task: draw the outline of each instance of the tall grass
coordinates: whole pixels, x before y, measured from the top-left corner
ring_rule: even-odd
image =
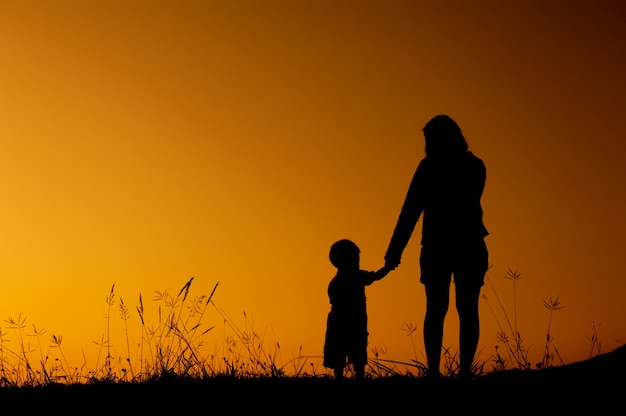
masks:
[[[509,269],[506,276],[504,278],[513,282],[513,324],[508,313],[503,304],[488,274],[486,279],[493,292],[500,310],[501,309],[506,325],[503,325],[498,318],[498,315],[492,307],[488,297],[483,293],[482,297],[486,302],[493,317],[499,329],[497,335],[498,343],[504,346],[504,353],[500,352],[498,346],[496,346],[493,369],[496,370],[503,370],[511,367],[521,369],[529,369],[531,365],[528,358],[528,351],[525,346],[523,337],[517,328],[517,299],[516,284],[522,277],[519,272]]]
[[[85,355],[79,366],[71,366],[62,347],[63,337],[57,334],[50,335],[49,346],[56,356],[52,360],[41,343],[47,332],[32,325],[30,332],[25,316],[9,317],[0,329],[0,387],[38,386],[51,384],[134,383],[154,380],[187,378],[196,379],[221,376],[241,378],[280,377],[330,377],[331,373],[321,366],[321,357],[303,356],[301,347],[284,355],[280,344],[271,333],[256,331],[253,317],[243,311],[243,327],[238,326],[232,318],[216,304],[214,297],[219,285],[218,281],[207,295],[192,295],[191,290],[195,278],[190,278],[176,294],[165,291],[155,291],[153,299],[155,309],[150,315],[140,292],[136,309],[140,324],[139,343],[132,343],[128,325],[132,311],[123,299],[118,297],[113,283],[105,299],[105,325],[101,339],[95,343],[97,350],[95,364],[89,367]],[[501,318],[496,312],[486,295],[482,294],[498,326],[496,353],[485,360],[479,360],[480,350],[472,368],[475,374],[510,369],[531,369],[530,362],[523,338],[517,327],[517,297],[516,286],[522,276],[516,271],[510,270],[504,278],[512,282],[514,298],[512,320],[487,275],[487,281],[493,291]],[[402,329],[408,337],[414,355],[407,363],[388,358],[386,349],[373,347],[367,374],[369,378],[392,377],[420,377],[426,374],[427,366],[419,355],[415,339],[418,326],[408,323]],[[542,368],[563,364],[551,334],[552,318],[554,313],[564,307],[558,297],[543,302],[549,312],[543,358],[535,367]],[[447,346],[442,346],[442,374],[452,377],[459,373],[458,352]],[[122,353],[113,347],[111,325],[116,311],[123,324]],[[215,325],[207,325],[209,309],[217,314],[222,322],[222,334],[215,334],[219,341],[210,349],[208,335],[217,331]],[[599,327],[594,324],[590,355],[600,354]],[[149,316],[156,316],[156,322],[150,322]]]
[[[105,298],[106,315],[104,332],[100,340],[96,342],[97,350],[95,365],[89,368],[86,357],[79,367],[72,367],[65,356],[62,346],[63,336],[53,334],[49,340],[51,348],[57,351],[59,357],[50,362],[48,354],[44,352],[41,340],[46,332],[33,327],[31,333],[27,333],[28,325],[24,316],[11,317],[4,321],[7,325],[0,329],[0,387],[38,386],[56,383],[72,384],[77,383],[127,382],[134,383],[158,379],[189,378],[197,379],[218,376],[231,376],[240,378],[321,375],[324,371],[314,364],[312,359],[302,355],[302,347],[288,359],[284,360],[279,342],[268,340],[267,334],[258,334],[248,314],[244,312],[245,327],[241,328],[214,302],[214,295],[220,283],[215,284],[209,295],[192,296],[191,289],[194,278],[190,278],[175,295],[166,291],[156,291],[153,300],[156,306],[156,322],[149,322],[141,292],[136,309],[141,326],[140,341],[135,352],[131,346],[128,324],[131,311],[122,298],[117,298],[114,283]],[[208,308],[216,311],[223,321],[224,327],[223,341],[211,350],[207,348],[207,334],[215,331],[215,326],[206,325]],[[118,354],[113,347],[111,325],[116,309],[124,326],[124,351]],[[37,342],[34,348],[27,337],[34,337]],[[8,340],[9,332],[14,336]]]
[[[529,351],[524,344],[524,339],[517,326],[517,283],[522,279],[522,275],[516,270],[509,269],[504,278],[512,282],[513,288],[513,317],[511,322],[509,314],[501,301],[489,276],[486,279],[494,294],[495,298],[504,318],[506,325],[501,324],[495,311],[489,302],[488,298],[485,294],[481,295],[486,302],[499,330],[497,335],[498,343],[504,347],[504,352],[500,352],[499,345],[495,346],[496,351],[492,359],[492,367],[494,371],[510,369],[528,369],[532,367],[529,357]],[[553,314],[564,307],[558,296],[554,299],[544,300],[543,305],[549,312],[545,338],[544,349],[541,360],[535,364],[535,368],[545,368],[564,364],[552,337],[551,331]]]

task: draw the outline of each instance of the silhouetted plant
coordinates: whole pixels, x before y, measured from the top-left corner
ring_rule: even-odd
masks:
[[[483,293],[482,298],[486,301],[499,329],[497,336],[498,341],[505,346],[506,356],[502,356],[497,349],[493,369],[496,370],[503,370],[508,368],[510,363],[514,368],[523,369],[530,369],[530,363],[528,357],[528,352],[523,343],[523,339],[520,333],[517,329],[517,314],[516,307],[517,301],[516,284],[522,277],[519,272],[509,269],[506,276],[504,278],[513,282],[514,312],[514,324],[511,323],[509,316],[496,291],[488,275],[487,274],[486,279],[493,291],[499,306],[507,323],[508,332],[501,324],[498,319],[496,314],[490,304],[487,296]]]
[[[589,357],[591,357],[595,354],[600,355],[602,352],[602,346],[599,338],[599,334],[600,324],[596,325],[595,321],[592,321],[592,325],[593,329],[591,335],[587,337],[590,343],[590,350]]]
[[[406,323],[404,328],[400,328],[406,332],[411,341],[411,345],[413,353],[413,357],[412,361],[416,363],[419,362],[417,355],[417,351],[414,338],[414,334],[418,327],[415,324],[411,323]]]
[[[14,381],[15,384],[21,384],[31,386],[44,384],[49,380],[41,379],[38,375],[37,370],[32,368],[29,357],[32,352],[30,345],[26,342],[25,337],[26,318],[20,314],[16,319],[10,317],[5,321],[9,326],[7,328],[15,333],[18,343],[18,350],[15,356],[18,365],[13,369]]]
[[[109,379],[113,380],[115,378],[113,372],[112,365],[111,346],[110,327],[111,313],[111,309],[115,302],[115,294],[114,292],[115,284],[113,284],[108,295],[105,300],[107,307],[107,313],[105,317],[106,321],[106,333],[105,344],[107,353],[105,359],[104,369],[105,373],[104,377],[108,380]]]
[[[126,362],[128,363],[130,374],[131,380],[135,377],[132,364],[131,357],[130,344],[128,330],[129,311],[122,298],[120,296],[119,314],[124,323],[125,336],[127,351],[127,355]]]
[[[369,358],[369,366],[367,375],[372,378],[377,377],[409,377],[424,376],[427,370],[427,366],[423,362],[418,359],[417,350],[415,346],[414,334],[418,327],[412,323],[406,323],[404,328],[400,329],[406,333],[410,340],[413,351],[414,357],[410,359],[410,362],[399,361],[389,358],[383,358],[388,353],[386,348],[378,347],[372,347],[373,358]]]
[[[556,311],[565,307],[565,305],[561,305],[558,295],[555,299],[549,298],[549,301],[543,301],[544,307],[550,312],[549,315],[548,325],[546,335],[546,340],[544,348],[544,352],[542,362],[537,364],[537,367],[540,368],[552,367],[554,360],[554,356],[558,357],[562,365],[563,361],[558,353],[557,348],[553,344],[553,339],[551,333],[551,328],[553,313]],[[551,354],[551,349],[555,353]]]

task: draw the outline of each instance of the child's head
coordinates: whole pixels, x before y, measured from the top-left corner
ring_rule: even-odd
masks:
[[[347,239],[342,239],[332,244],[330,249],[329,258],[332,264],[338,269],[358,269],[360,264],[360,249],[355,243]]]

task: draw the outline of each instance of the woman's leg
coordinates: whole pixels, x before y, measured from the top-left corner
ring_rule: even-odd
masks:
[[[428,364],[428,376],[436,377],[440,377],[440,362],[445,318],[449,305],[449,283],[445,284],[436,283],[438,284],[425,284],[426,296],[426,310],[423,332],[426,356]]]
[[[454,277],[456,300],[456,308],[458,313],[460,326],[459,343],[460,376],[471,376],[480,333],[479,318],[479,301],[481,288],[484,284],[485,275],[488,269],[488,252],[485,242],[481,240],[462,249],[458,256],[457,270],[455,270]]]
[[[480,329],[479,322],[479,305],[480,287],[471,286],[465,287],[456,285],[456,307],[458,312],[460,328],[459,339],[459,349],[460,371],[460,376],[470,376],[472,373],[472,367],[479,340]]]

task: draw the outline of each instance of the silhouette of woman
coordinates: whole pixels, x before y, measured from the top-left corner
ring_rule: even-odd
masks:
[[[385,256],[385,266],[394,269],[400,264],[402,254],[421,215],[423,214],[420,261],[420,282],[425,286],[426,306],[423,333],[429,376],[440,378],[440,362],[445,319],[449,306],[450,283],[455,282],[456,307],[460,323],[459,346],[459,377],[471,377],[473,372],[473,362],[479,339],[479,316],[478,305],[480,292],[488,266],[488,251],[484,238],[489,234],[483,222],[481,199],[486,179],[486,169],[483,161],[468,150],[468,145],[458,124],[447,115],[437,115],[424,126],[425,156],[418,165],[409,187]]]

